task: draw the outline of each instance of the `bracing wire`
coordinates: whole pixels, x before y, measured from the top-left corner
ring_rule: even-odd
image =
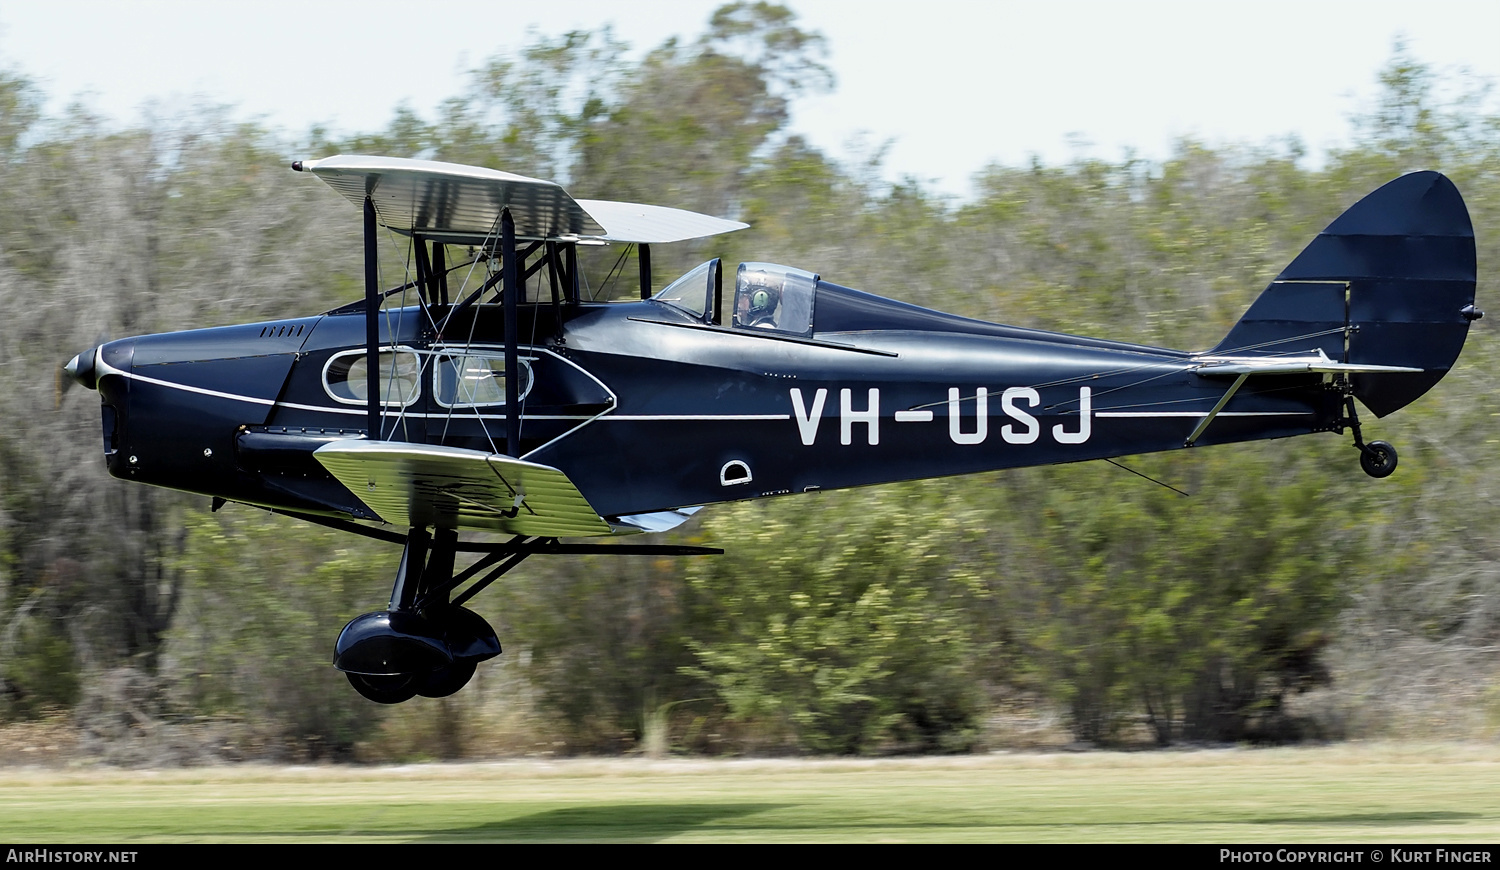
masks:
[[[490,431],[482,413],[471,405],[470,408],[493,454],[499,452],[494,436]],[[464,361],[461,365],[467,365],[466,359],[473,347],[480,312],[475,309],[464,345]],[[502,216],[498,213],[486,241],[487,249],[499,236]],[[445,416],[443,435],[445,440],[449,426],[460,402],[455,401]],[[463,375],[461,370],[455,373],[460,379]],[[501,269],[505,268],[507,264],[501,263]],[[505,289],[502,283],[501,292]]]
[[[1191,497],[1189,493],[1130,468],[1113,459],[1105,458],[1108,463],[1159,485],[1175,492],[1185,497]]]
[[[542,270],[538,270],[535,277],[537,278],[536,301],[532,310],[531,334],[528,339],[528,346],[535,349],[537,327],[539,319],[538,314],[542,290]],[[530,390],[521,391],[521,387],[530,382],[534,382],[535,374],[533,371],[529,377],[517,385],[520,407],[518,434],[518,442],[524,429],[525,419],[525,412]],[[521,456],[519,443],[514,446],[517,458]],[[549,272],[552,267],[550,259],[546,261]],[[526,298],[524,291],[519,302]],[[544,249],[543,256],[547,257]],[[523,279],[523,288],[525,283]]]
[[[396,319],[393,324],[389,305],[382,308],[392,347],[390,370],[384,395],[381,399],[382,415],[382,426],[380,436],[384,439],[384,421],[392,394],[396,387],[399,355],[396,350],[403,326],[408,292],[416,285],[411,280],[414,245],[420,243],[414,234],[410,243],[404,246],[403,283],[399,290],[400,296]],[[404,395],[398,398],[398,408],[392,428],[392,435],[398,426],[406,439],[410,441],[410,432],[407,421],[409,403]],[[417,380],[415,388],[419,392],[430,361],[422,354],[417,354],[418,368],[416,375]],[[431,310],[419,294],[419,309],[431,325],[436,326]],[[400,243],[391,229],[386,227],[388,239],[401,250]]]
[[[1164,369],[1160,373],[1098,391],[1092,395],[1095,400],[1109,394],[1129,389],[1189,370],[1200,363],[1190,358],[1168,361],[1156,360],[1138,365],[1086,373],[1029,386],[1038,390],[1086,382],[1105,378],[1142,373],[1158,369]],[[1342,327],[1303,334],[1278,338],[1256,344],[1221,351],[1214,356],[1225,356],[1287,343],[1315,338],[1342,332]],[[946,400],[913,407],[920,409],[939,407],[947,404]],[[1075,403],[1077,399],[1063,401],[1046,407],[1050,409]],[[960,402],[976,401],[977,395],[960,396]],[[1202,400],[1193,398],[1153,404],[1168,404],[1174,402],[1197,402]],[[1129,405],[1120,407],[1146,407],[1149,405]]]
[[[626,245],[622,250],[620,256],[612,267],[600,286],[599,293],[605,292],[615,278],[620,272],[629,254],[633,249],[634,245]],[[591,292],[590,297],[591,301],[598,301],[597,296]]]
[[[467,289],[481,260],[488,262],[488,258],[477,256],[469,263],[469,268],[465,273],[456,297],[465,298]],[[447,412],[444,416],[443,430],[439,441],[445,441],[452,421],[457,408],[455,404],[448,407]],[[493,452],[495,447],[493,438],[484,423],[482,415],[476,414],[481,428]],[[471,323],[471,329],[464,346],[465,351],[471,350],[473,341],[473,326],[478,320],[476,312],[475,318]],[[492,228],[491,239],[496,231]],[[447,322],[445,317],[444,328]]]

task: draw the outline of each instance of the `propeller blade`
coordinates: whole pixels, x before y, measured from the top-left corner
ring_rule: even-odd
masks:
[[[56,370],[54,374],[54,411],[59,410],[61,406],[62,398],[63,394],[71,387],[74,382],[71,377],[66,377],[66,365]]]

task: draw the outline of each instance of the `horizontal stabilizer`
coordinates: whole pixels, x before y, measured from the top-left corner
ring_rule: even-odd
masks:
[[[1194,369],[1197,374],[1205,376],[1302,374],[1313,373],[1350,374],[1363,373],[1407,373],[1422,372],[1421,368],[1368,364],[1343,363],[1332,361],[1319,350],[1318,354],[1280,357],[1212,357],[1201,359],[1200,364]]]
[[[314,457],[337,479],[387,523],[403,526],[421,526],[494,531],[541,537],[577,537],[610,535],[616,533],[594,510],[564,473],[552,467],[487,452],[417,443],[349,440],[333,442],[315,450]]]

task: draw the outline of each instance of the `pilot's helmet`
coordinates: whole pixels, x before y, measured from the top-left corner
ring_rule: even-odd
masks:
[[[760,286],[754,288],[750,294],[749,313],[752,317],[771,313],[776,305],[776,297],[768,287]]]
[[[774,276],[758,271],[746,274],[746,288],[749,305],[749,314],[753,316],[769,314],[775,310],[780,300],[780,282]]]

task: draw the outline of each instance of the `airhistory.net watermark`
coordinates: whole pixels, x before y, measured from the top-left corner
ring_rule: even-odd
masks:
[[[29,849],[9,848],[6,852],[5,863],[50,863],[73,864],[108,863],[136,863],[138,851],[92,851],[43,848]]]

